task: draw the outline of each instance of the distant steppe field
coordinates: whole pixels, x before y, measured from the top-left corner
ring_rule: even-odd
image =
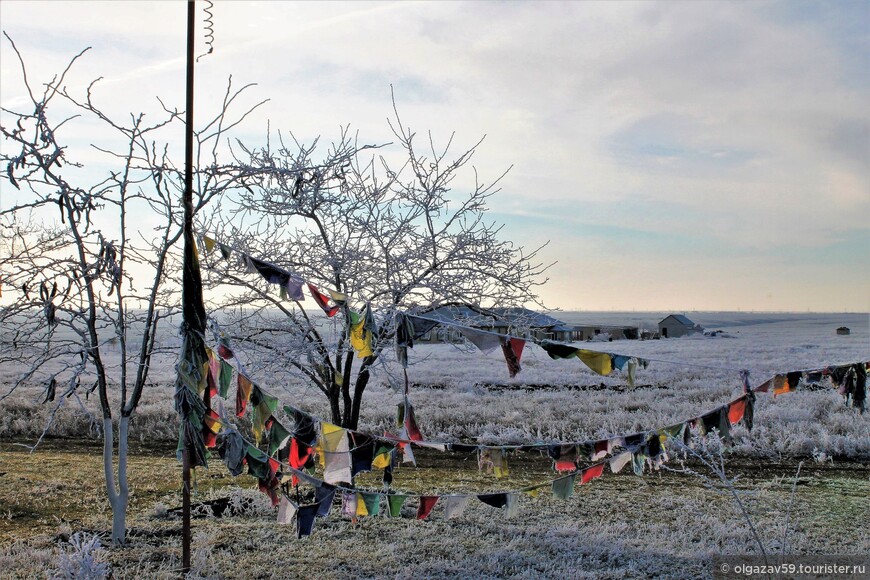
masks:
[[[758,544],[731,493],[697,460],[683,465],[675,458],[660,470],[639,477],[626,470],[577,487],[573,497],[559,501],[546,489],[534,497],[521,496],[518,514],[510,518],[481,502],[472,502],[461,519],[446,520],[439,504],[427,521],[416,521],[411,502],[400,519],[367,516],[353,521],[340,515],[337,503],[328,519],[318,520],[312,536],[296,540],[294,527],[276,523],[276,513],[248,475],[232,478],[216,456],[207,470],[197,470],[195,502],[228,497],[233,514],[217,518],[201,509],[194,527],[194,573],[202,578],[366,578],[370,577],[585,578],[712,577],[711,559],[718,554],[756,554]],[[624,372],[601,378],[576,360],[551,360],[539,346],[527,345],[520,375],[510,380],[503,358],[460,345],[420,344],[410,352],[411,395],[421,431],[429,440],[494,444],[593,439],[667,426],[716,408],[741,393],[740,369],[749,370],[753,387],[776,373],[870,360],[870,322],[867,314],[686,313],[709,330],[723,330],[720,336],[581,344],[586,348],[649,358],[650,368],[638,370],[636,386],[628,387]],[[165,340],[169,351],[156,360],[152,382],[132,423],[130,534],[127,548],[106,547],[112,517],[102,486],[100,444],[88,413],[97,414],[95,398],[63,401],[42,443],[30,454],[56,407],[41,403],[43,386],[28,383],[0,402],[0,578],[55,577],[73,550],[70,540],[77,531],[100,535],[105,547],[95,555],[111,565],[112,577],[176,577],[180,561],[180,522],[172,510],[180,504],[180,469],[174,453],[178,422],[172,408],[173,376],[172,333]],[[768,554],[870,554],[870,412],[860,415],[831,387],[779,396],[759,395],[753,431],[737,426],[724,455],[726,469]],[[416,493],[437,494],[517,489],[554,478],[550,459],[534,452],[510,455],[507,479],[479,471],[475,455],[420,449],[416,468],[406,464],[395,472],[394,489]],[[389,359],[377,368],[365,399],[360,429],[378,433],[393,429],[402,378]],[[285,402],[327,419],[327,405],[316,390],[291,373],[279,376],[237,353],[260,384]],[[652,325],[668,313],[556,313],[566,323]],[[1,368],[0,383],[5,394],[23,369]],[[377,488],[379,473],[361,479],[360,487]],[[852,329],[848,337],[835,334],[840,325]]]

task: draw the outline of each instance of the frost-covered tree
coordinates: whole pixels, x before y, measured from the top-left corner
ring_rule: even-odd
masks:
[[[44,384],[44,402],[54,404],[52,420],[63,403],[94,391],[99,400],[106,490],[113,514],[112,539],[123,544],[129,492],[127,468],[129,427],[148,381],[152,357],[160,350],[156,334],[181,307],[180,276],[183,171],[170,160],[170,142],[184,133],[183,113],[163,106],[159,118],[149,122],[143,114],[132,114],[124,123],[113,120],[93,102],[94,81],[80,98],[64,86],[65,75],[84,51],[71,60],[65,71],[40,87],[33,84],[17,47],[7,38],[20,64],[28,102],[15,110],[3,107],[0,128],[3,138],[3,205],[0,209],[0,268],[5,304],[0,311],[0,361],[5,367],[22,369],[17,379],[5,391],[3,399],[23,385]],[[229,130],[253,109],[232,117],[227,111],[243,89],[235,91],[230,83],[220,110],[195,133],[196,157],[203,169],[196,174],[194,210],[198,212],[219,195],[243,184],[244,174],[220,165],[218,145]],[[100,140],[91,144],[99,159],[85,164],[89,152],[67,146],[72,128],[78,121],[101,127]]]
[[[396,312],[418,311],[449,302],[507,306],[539,303],[536,291],[546,267],[537,258],[538,249],[528,252],[502,237],[502,226],[487,218],[488,204],[504,174],[490,183],[481,183],[471,161],[481,142],[455,155],[451,151],[453,135],[442,149],[437,147],[430,131],[423,150],[415,133],[402,123],[397,112],[390,125],[400,148],[399,167],[390,164],[382,147],[361,146],[346,128],[319,161],[315,157],[317,142],[308,146],[280,135],[259,148],[239,148],[240,163],[249,175],[256,175],[256,184],[233,196],[224,196],[201,228],[216,241],[225,244],[223,255],[214,250],[204,258],[206,283],[213,287],[205,294],[211,308],[234,314],[226,324],[228,335],[275,368],[292,369],[327,397],[333,422],[355,429],[372,367],[394,342]],[[351,348],[350,334],[371,332],[371,350]],[[334,314],[332,333],[325,316]],[[298,291],[303,282],[313,287]]]

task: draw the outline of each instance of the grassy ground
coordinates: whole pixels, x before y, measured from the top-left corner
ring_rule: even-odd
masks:
[[[610,474],[577,489],[575,496],[562,502],[547,492],[521,499],[520,515],[510,519],[491,507],[472,500],[463,518],[446,522],[438,505],[429,521],[412,520],[415,504],[408,502],[403,519],[364,518],[354,523],[336,514],[318,522],[313,536],[297,541],[292,526],[278,525],[272,509],[249,477],[230,478],[218,461],[211,470],[200,470],[197,479],[197,500],[225,496],[252,499],[237,517],[197,519],[194,531],[194,565],[199,576],[214,578],[258,578],[287,577],[351,578],[380,576],[401,578],[475,576],[485,578],[708,577],[707,563],[714,554],[754,553],[756,546],[732,499],[695,476],[663,470],[640,478],[631,474]],[[62,553],[70,551],[69,534],[84,529],[107,537],[111,519],[103,489],[99,446],[92,442],[50,441],[35,454],[6,442],[0,448],[0,578],[47,577]],[[795,553],[864,554],[870,552],[868,501],[870,494],[870,465],[855,463],[805,464],[798,482],[788,543]],[[130,463],[133,490],[128,524],[131,530],[128,548],[104,550],[100,557],[111,563],[114,577],[172,577],[180,557],[179,520],[165,516],[165,508],[180,505],[180,471],[171,448],[134,447]],[[419,467],[397,470],[395,486],[412,492],[508,489],[551,478],[548,461],[528,455],[513,456],[508,482],[477,471],[473,458],[431,452],[418,454]],[[768,552],[778,552],[797,462],[759,464],[735,459],[728,467],[752,513]]]
[[[519,514],[512,518],[473,499],[461,519],[445,521],[439,504],[428,521],[414,521],[415,501],[409,500],[403,519],[365,518],[355,523],[336,514],[317,522],[313,537],[296,540],[294,527],[276,524],[275,511],[250,477],[231,478],[220,461],[197,474],[197,500],[227,497],[241,510],[231,517],[197,519],[194,532],[194,578],[365,578],[372,577],[585,578],[710,577],[709,560],[717,554],[754,554],[758,548],[732,497],[696,476],[665,470],[642,477],[607,473],[563,502],[545,491],[535,498],[521,497]],[[446,345],[420,345],[413,350],[412,391],[420,427],[429,439],[487,444],[586,439],[644,430],[686,420],[732,399],[742,388],[738,374],[715,369],[750,367],[753,385],[777,372],[867,359],[867,328],[863,314],[852,337],[835,337],[836,320],[768,321],[731,328],[734,339],[619,342],[613,349],[654,359],[690,361],[711,369],[656,363],[639,374],[639,387],[628,389],[622,373],[599,378],[578,362],[552,361],[539,347],[527,347],[520,376],[507,380],[504,359]],[[778,397],[759,396],[752,433],[737,426],[727,463],[769,553],[780,553],[797,457],[806,458],[796,490],[787,549],[798,554],[870,554],[870,418],[846,406],[832,387]],[[43,405],[44,383],[34,380],[0,402],[0,579],[48,577],[73,550],[70,538],[77,532],[98,533],[105,544],[112,519],[104,491],[95,399],[62,398]],[[178,578],[181,524],[166,511],[180,504],[180,469],[173,456],[178,420],[172,406],[174,356],[154,361],[152,380],[131,425],[129,546],[100,552],[115,578]],[[424,493],[515,489],[553,478],[550,460],[530,455],[511,457],[509,481],[478,472],[475,457],[418,452],[419,467],[398,470],[394,487]],[[385,366],[376,368],[366,395],[362,423],[364,431],[381,432],[394,427],[399,379]],[[263,366],[251,355],[244,363],[271,393],[320,417],[329,415],[323,398],[311,386]],[[14,364],[0,367],[0,394],[16,381],[20,370]],[[33,455],[13,441],[32,445],[45,429],[50,436]],[[377,484],[379,474],[360,478],[360,485]]]

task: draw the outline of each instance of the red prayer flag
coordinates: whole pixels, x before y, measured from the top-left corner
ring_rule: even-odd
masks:
[[[415,441],[422,441],[423,437],[417,425],[413,409],[409,402],[405,408],[404,425],[408,434],[408,439]]]
[[[592,466],[582,471],[581,476],[581,484],[585,484],[592,480],[597,478],[601,476],[603,472],[605,463],[602,463],[597,465]]]
[[[229,359],[233,357],[233,352],[229,347],[224,344],[218,344],[218,355],[223,359]]]
[[[322,293],[311,283],[306,283],[312,297],[315,301],[322,309],[326,313],[328,317],[332,317],[339,312],[340,308],[338,305],[330,307],[328,304],[328,297]]]
[[[520,361],[526,340],[506,336],[506,340],[502,344],[502,349],[508,368],[510,377],[513,378],[521,371]]]
[[[437,502],[440,496],[420,496],[420,502],[417,513],[416,519],[425,519],[430,513]]]
[[[522,339],[515,338],[511,338],[510,341],[511,347],[515,355],[518,362],[520,361],[523,353],[524,347],[526,341]]]
[[[572,460],[555,460],[555,469],[557,472],[572,471],[576,470],[576,463]]]

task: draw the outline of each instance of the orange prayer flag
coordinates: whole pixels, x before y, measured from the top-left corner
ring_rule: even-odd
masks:
[[[742,420],[745,412],[746,404],[746,397],[742,397],[739,399],[734,401],[729,405],[728,416],[730,424],[735,425]]]
[[[238,374],[236,401],[236,413],[237,417],[242,417],[250,399],[253,386],[252,382],[246,377],[242,373]]]

